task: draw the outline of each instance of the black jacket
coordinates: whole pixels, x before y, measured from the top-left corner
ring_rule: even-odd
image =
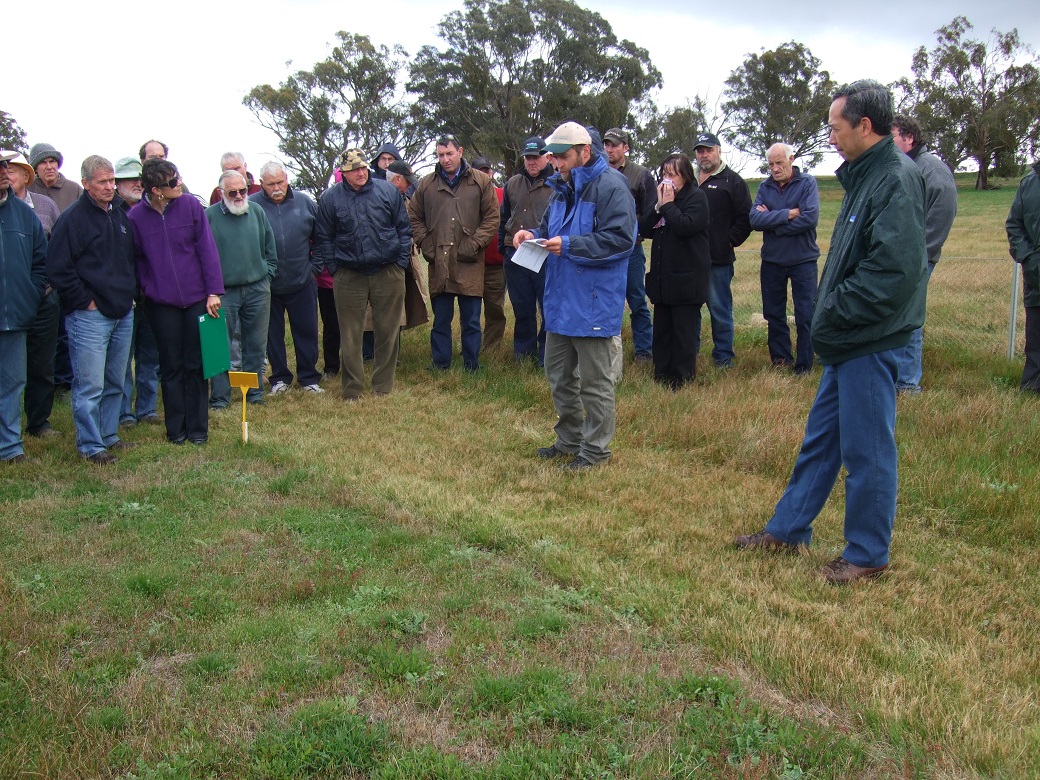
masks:
[[[702,305],[707,299],[711,262],[709,246],[709,209],[706,195],[691,181],[676,193],[674,202],[661,205],[659,214],[652,209],[640,217],[640,234],[652,239],[651,264],[645,280],[647,294],[652,304],[679,305]]]
[[[120,319],[128,314],[132,308],[136,289],[133,236],[129,220],[123,210],[110,204],[103,209],[86,192],[63,212],[54,226],[47,253],[47,275],[59,295],[65,312],[87,308],[93,299],[100,313],[109,319]]]
[[[734,248],[743,244],[751,233],[749,214],[752,204],[748,186],[739,174],[727,166],[721,172],[711,175],[700,185],[700,189],[707,195],[710,214],[710,244],[712,265],[726,265],[735,263]]]

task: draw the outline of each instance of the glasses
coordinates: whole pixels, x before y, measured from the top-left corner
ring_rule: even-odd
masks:
[[[175,176],[163,185],[161,186],[168,188],[175,188],[178,184],[180,180],[179,176]]]
[[[9,168],[9,161],[5,160],[1,160],[3,161],[0,161],[0,168],[4,168],[5,169]]]
[[[245,197],[248,193],[248,188],[241,188],[243,189],[231,190],[225,190],[225,194],[230,198],[234,199],[240,197]]]

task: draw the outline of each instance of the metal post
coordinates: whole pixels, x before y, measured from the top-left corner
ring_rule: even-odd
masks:
[[[1017,324],[1017,320],[1019,280],[1019,265],[1016,261],[1013,265],[1013,272],[1009,335],[1008,351],[1007,353],[1009,361],[1014,359]]]

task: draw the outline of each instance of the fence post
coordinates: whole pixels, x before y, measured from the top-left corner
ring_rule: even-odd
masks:
[[[1012,295],[1011,300],[1008,351],[1008,360],[1014,359],[1017,324],[1018,296],[1019,280],[1019,264],[1014,261],[1013,266]]]

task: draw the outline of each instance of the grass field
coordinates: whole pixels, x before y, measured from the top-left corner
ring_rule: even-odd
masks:
[[[532,456],[550,441],[555,420],[544,375],[503,355],[488,357],[479,373],[430,374],[428,328],[405,332],[396,393],[347,404],[333,391],[317,397],[294,391],[250,412],[250,444],[240,445],[237,412],[215,413],[207,447],[170,447],[156,427],[140,426],[125,436],[143,445],[102,470],[76,458],[68,400],[58,404],[52,421],[64,437],[26,443],[31,462],[0,470],[0,778],[1040,778],[1040,555],[1038,551],[1040,402],[1017,391],[1022,361],[1006,358],[1012,268],[1003,227],[1015,186],[978,194],[963,180],[958,220],[930,286],[923,395],[899,400],[900,495],[890,570],[881,580],[838,589],[824,585],[815,572],[842,549],[842,486],[819,518],[812,550],[794,558],[739,553],[730,546],[733,535],[762,527],[788,478],[819,375],[799,378],[769,370],[764,328],[757,326],[757,236],[737,258],[737,368],[716,372],[705,349],[698,383],[674,395],[654,384],[649,367],[625,364],[612,464],[590,475],[567,476]],[[841,195],[833,179],[822,179],[824,251]]]

